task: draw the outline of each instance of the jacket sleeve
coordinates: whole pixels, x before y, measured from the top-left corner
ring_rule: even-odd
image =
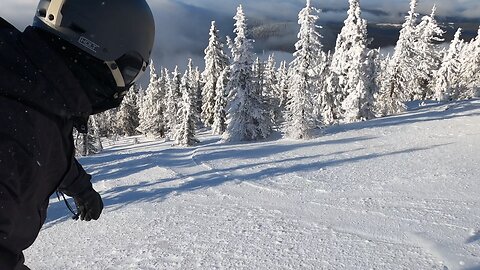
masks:
[[[69,170],[66,176],[59,187],[59,191],[71,197],[75,197],[75,196],[92,187],[91,180],[91,175],[87,174],[75,157],[72,157],[71,165]]]

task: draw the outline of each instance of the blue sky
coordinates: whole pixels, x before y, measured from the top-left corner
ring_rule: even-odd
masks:
[[[208,40],[208,31],[211,20],[217,20],[222,36],[231,35],[232,21],[236,8],[241,3],[244,7],[245,11],[251,22],[296,22],[298,12],[305,4],[305,0],[167,0],[147,0],[150,4],[156,17],[157,27],[157,40],[153,58],[162,65],[171,68],[177,64],[184,66],[188,57],[192,57],[197,64],[201,66],[202,58],[201,53]],[[480,0],[419,0],[419,13],[429,13],[433,5],[437,3],[438,15],[460,18],[466,18],[480,23]],[[401,22],[409,8],[409,0],[361,0],[363,15],[370,22]],[[22,29],[31,22],[38,0],[1,0],[0,15],[13,23],[17,27]],[[325,10],[321,15],[321,22],[332,21],[343,21],[346,16],[346,9],[348,5],[348,0],[312,0],[312,5]],[[290,35],[289,39],[294,39],[296,35]]]

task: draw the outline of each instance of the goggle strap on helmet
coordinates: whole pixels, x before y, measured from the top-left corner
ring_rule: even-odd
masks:
[[[65,0],[52,0],[47,10],[46,18],[48,23],[50,23],[55,26],[58,27],[60,26],[63,18],[61,11],[64,4]]]
[[[123,75],[122,74],[118,66],[115,61],[106,61],[105,64],[107,65],[111,72],[114,78],[117,85],[117,87],[124,87],[126,86]]]

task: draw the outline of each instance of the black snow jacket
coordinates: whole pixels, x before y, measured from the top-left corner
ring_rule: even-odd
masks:
[[[75,159],[72,132],[75,119],[87,119],[91,111],[90,102],[76,79],[59,56],[42,39],[33,28],[29,27],[22,33],[0,17],[0,270],[25,269],[22,251],[28,248],[35,240],[45,220],[48,199],[57,189],[70,196],[74,196],[91,187],[90,177]]]

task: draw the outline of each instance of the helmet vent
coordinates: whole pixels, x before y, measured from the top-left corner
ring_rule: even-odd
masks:
[[[81,27],[74,23],[73,23],[71,24],[70,24],[69,28],[75,32],[79,34],[83,34],[87,32]]]
[[[46,16],[47,10],[45,9],[39,9],[38,12],[38,16],[41,17],[45,18]]]

